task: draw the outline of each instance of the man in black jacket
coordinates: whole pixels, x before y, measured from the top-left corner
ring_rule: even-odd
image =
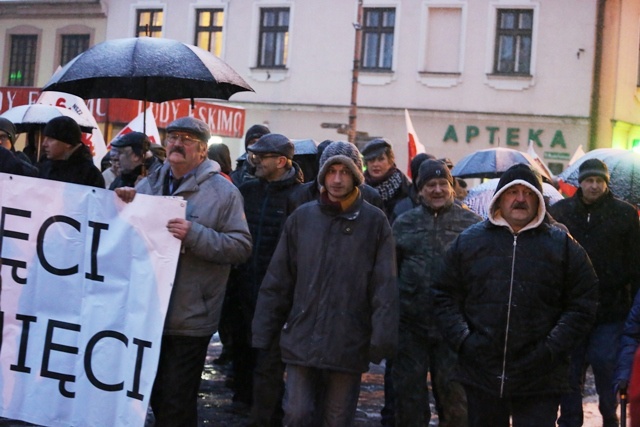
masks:
[[[232,292],[236,292],[240,309],[239,325],[233,340],[234,348],[233,352],[236,390],[234,401],[251,405],[251,422],[255,425],[268,425],[272,422],[277,422],[282,419],[281,398],[284,392],[284,366],[281,361],[278,342],[274,341],[271,348],[258,351],[251,350],[251,324],[254,313],[259,289],[276,246],[286,218],[287,201],[291,192],[304,181],[299,166],[292,161],[294,153],[294,145],[286,136],[272,133],[263,136],[248,148],[247,160],[255,170],[255,179],[246,181],[239,188],[244,199],[245,213],[253,241],[253,249],[250,259],[235,270],[231,284]]]
[[[81,130],[75,120],[66,116],[60,116],[49,121],[43,131],[44,139],[42,147],[46,155],[46,160],[39,164],[39,177],[52,180],[105,188],[104,178],[101,172],[93,163],[92,156],[88,148],[81,141]]]
[[[148,173],[161,167],[162,163],[156,157],[151,154],[150,149],[151,143],[147,135],[141,132],[137,132],[133,131],[125,134],[114,140],[111,144],[112,148],[111,155],[118,159],[120,169],[120,173],[109,187],[111,190],[122,187],[135,187],[138,181],[148,175]]]
[[[604,427],[618,426],[617,401],[614,389],[614,376],[618,344],[631,303],[640,283],[640,273],[636,257],[640,249],[640,225],[636,208],[614,196],[608,188],[609,174],[606,164],[598,159],[588,159],[581,164],[579,170],[579,189],[573,197],[558,202],[549,209],[553,217],[568,228],[572,236],[582,245],[589,255],[599,280],[599,305],[596,323],[585,339],[572,355],[571,380],[572,392],[563,397],[558,425],[562,427],[577,427],[583,424],[582,393],[584,373],[588,365],[592,367],[599,399],[599,409],[602,415]]]
[[[495,427],[522,426],[553,427],[555,423],[562,393],[568,390],[569,355],[588,331],[594,320],[597,307],[597,279],[586,252],[570,235],[547,222],[540,176],[527,165],[517,163],[504,173],[490,202],[490,212],[487,220],[469,227],[458,236],[446,253],[443,266],[435,276],[431,288],[434,312],[443,336],[458,354],[456,380],[463,384],[467,393],[469,427]]]

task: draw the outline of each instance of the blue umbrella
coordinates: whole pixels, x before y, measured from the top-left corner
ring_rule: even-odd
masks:
[[[522,163],[528,164],[533,168],[539,172],[544,179],[551,181],[551,177],[545,170],[541,168],[533,158],[527,153],[508,148],[496,147],[477,151],[466,156],[456,163],[451,172],[454,177],[467,178],[495,178],[499,177],[510,167],[515,164]]]

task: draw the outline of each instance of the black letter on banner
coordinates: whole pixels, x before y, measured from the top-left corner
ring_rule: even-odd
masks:
[[[72,392],[65,389],[65,384],[68,380],[70,382],[75,382],[75,376],[70,374],[66,374],[55,372],[49,370],[49,360],[51,351],[57,351],[78,355],[78,348],[60,344],[52,343],[53,332],[55,328],[60,328],[78,332],[82,329],[80,325],[53,320],[49,320],[43,353],[43,358],[41,372],[41,376],[60,380],[59,389],[62,396],[70,398],[75,397],[75,392]]]
[[[78,231],[81,231],[80,223],[72,218],[64,216],[52,216],[44,222],[39,231],[37,239],[37,253],[40,262],[47,271],[53,274],[61,276],[72,275],[78,272],[78,265],[64,269],[59,269],[53,266],[46,260],[43,247],[44,243],[44,239],[47,229],[53,224],[57,222],[62,222],[70,225]]]
[[[16,314],[16,320],[22,320],[23,322],[17,365],[10,365],[10,369],[14,371],[26,373],[30,373],[32,368],[25,366],[25,362],[27,351],[27,347],[29,336],[30,322],[37,322],[37,317],[28,315]]]
[[[84,360],[84,368],[88,378],[92,385],[102,390],[113,392],[121,390],[124,388],[124,381],[117,384],[107,384],[100,381],[97,378],[93,373],[91,361],[94,347],[101,339],[109,337],[114,338],[124,343],[126,348],[128,344],[128,338],[123,334],[116,331],[101,331],[94,335],[87,344]]]
[[[133,385],[133,390],[127,392],[127,396],[139,400],[143,400],[144,396],[139,393],[140,379],[140,375],[141,371],[144,348],[152,348],[152,343],[148,341],[140,340],[134,337],[133,343],[138,346],[135,369]]]
[[[89,221],[89,226],[93,228],[93,232],[91,254],[91,273],[85,273],[85,277],[88,279],[101,282],[104,282],[104,276],[99,275],[97,270],[98,270],[97,254],[99,246],[100,236],[100,230],[108,230],[109,226],[108,224]]]
[[[27,218],[31,218],[31,212],[19,209],[2,207],[0,222],[0,255],[2,252],[2,246],[4,237],[13,238],[27,241],[29,236],[28,234],[10,230],[5,230],[5,221],[6,215],[13,215]],[[21,261],[5,258],[1,258],[2,263],[12,267],[12,279],[17,283],[23,285],[27,283],[27,279],[18,276],[18,268],[26,268],[27,265],[25,261]]]

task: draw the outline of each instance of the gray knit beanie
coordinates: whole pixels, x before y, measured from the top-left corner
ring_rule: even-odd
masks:
[[[359,187],[364,181],[364,177],[362,173],[362,160],[359,152],[355,145],[348,142],[338,141],[334,141],[327,146],[322,153],[319,164],[320,168],[318,175],[318,182],[323,186],[325,176],[330,166],[336,163],[341,163],[348,167],[351,171],[354,178],[354,184]]]

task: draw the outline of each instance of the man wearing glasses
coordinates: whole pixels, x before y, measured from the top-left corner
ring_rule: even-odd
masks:
[[[241,195],[234,185],[220,175],[218,165],[207,158],[207,142],[211,135],[206,122],[190,117],[182,117],[169,124],[166,137],[167,158],[162,167],[153,171],[133,188],[123,187],[115,190],[122,200],[129,203],[137,193],[157,195],[171,195],[184,198],[187,202],[186,218],[175,218],[168,221],[167,229],[176,238],[182,241],[182,248],[163,332],[159,364],[151,398],[156,427],[197,426],[197,395],[209,341],[217,328],[226,285],[231,265],[243,263],[251,252],[251,239],[244,213]]]
[[[250,259],[244,264],[238,267],[233,276],[240,308],[239,320],[234,339],[234,365],[236,386],[234,396],[235,407],[239,412],[247,411],[251,404],[251,422],[256,425],[282,424],[281,398],[284,392],[283,374],[284,370],[277,340],[270,349],[256,351],[251,348],[251,324],[255,310],[256,302],[259,289],[276,246],[284,223],[286,219],[287,201],[292,191],[303,182],[303,175],[299,166],[292,161],[294,153],[294,145],[285,135],[269,133],[263,136],[256,142],[247,148],[247,161],[255,170],[255,175],[257,179],[246,181],[239,187],[244,200],[245,212],[253,240],[253,250]]]

